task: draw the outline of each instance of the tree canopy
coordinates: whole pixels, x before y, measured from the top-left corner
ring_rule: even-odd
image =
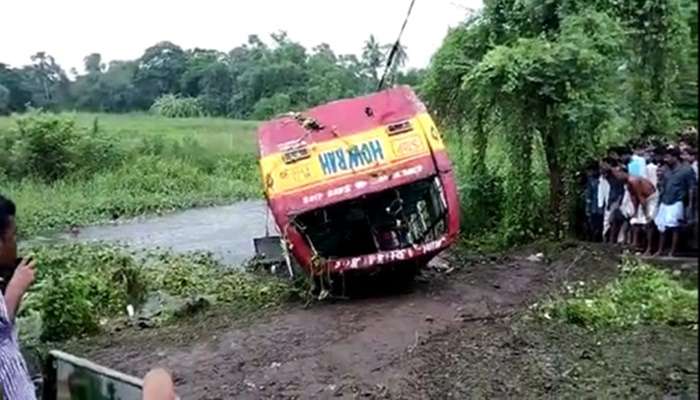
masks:
[[[70,79],[53,57],[43,52],[36,53],[32,58],[32,64],[21,68],[12,68],[0,62],[0,113],[23,111],[28,106],[55,110],[70,109],[91,111],[120,112],[150,109],[157,99],[167,95],[154,109],[163,109],[162,104],[173,104],[178,97],[187,100],[190,106],[196,103],[203,113],[209,115],[263,119],[278,113],[301,109],[337,99],[367,93],[375,89],[384,64],[389,45],[379,43],[373,35],[369,37],[360,56],[349,54],[336,54],[326,42],[308,50],[283,32],[271,34],[270,40],[266,42],[256,35],[250,35],[247,42],[227,52],[200,48],[184,49],[171,42],[160,42],[146,49],[137,60],[115,61],[105,64],[100,53],[89,54],[84,59],[84,72]],[[423,75],[421,70],[404,71],[403,67],[407,59],[406,49],[401,46],[389,75],[392,82],[417,85]]]

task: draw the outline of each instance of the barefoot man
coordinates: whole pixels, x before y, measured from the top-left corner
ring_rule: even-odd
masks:
[[[654,185],[650,180],[643,177],[633,176],[620,167],[613,167],[607,166],[610,170],[613,176],[620,181],[624,182],[629,194],[633,209],[630,222],[634,225],[642,225],[647,227],[647,253],[651,253],[651,242],[653,231],[649,225],[654,219],[658,202],[658,194]],[[633,245],[635,248],[639,246],[639,236],[640,232],[637,228],[634,233],[634,240]]]
[[[680,151],[676,148],[669,148],[664,155],[664,161],[668,168],[661,183],[662,187],[660,197],[660,205],[654,221],[661,235],[658,249],[655,255],[660,256],[663,250],[669,231],[672,233],[672,240],[669,255],[672,257],[676,255],[679,238],[679,231],[684,221],[685,215],[684,201],[692,202],[696,200],[692,198],[691,193],[697,182],[694,170],[689,166],[683,166],[680,162]]]

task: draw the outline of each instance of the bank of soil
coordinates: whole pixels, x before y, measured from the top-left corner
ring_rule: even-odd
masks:
[[[413,288],[404,292],[381,295],[382,289],[360,299],[320,303],[306,308],[296,304],[246,320],[235,319],[220,310],[174,326],[141,331],[129,330],[100,337],[72,346],[68,350],[120,371],[140,376],[153,366],[165,366],[173,371],[180,397],[193,399],[326,398],[458,399],[467,398],[674,398],[697,397],[697,332],[685,327],[651,326],[592,334],[581,328],[528,318],[528,306],[555,290],[560,290],[564,281],[584,280],[590,285],[601,284],[616,274],[617,255],[601,246],[576,245],[540,261],[526,258],[538,249],[526,249],[501,258],[471,259],[451,255],[423,274]]]

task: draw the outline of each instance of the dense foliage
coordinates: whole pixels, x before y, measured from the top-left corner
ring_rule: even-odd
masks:
[[[477,235],[498,224],[505,245],[532,239],[544,228],[558,237],[569,231],[578,194],[577,175],[584,163],[596,156],[609,142],[640,135],[670,135],[693,115],[689,105],[697,106],[697,98],[689,92],[697,86],[697,60],[688,49],[691,41],[690,31],[697,35],[697,6],[685,0],[641,0],[636,2],[602,1],[530,1],[488,0],[481,11],[450,32],[435,56],[422,86],[424,97],[438,117],[455,134],[465,136],[473,151],[462,154],[463,174],[468,181],[463,191],[465,214],[473,218],[468,234]],[[484,209],[493,206],[493,190],[481,191],[492,183],[494,173],[503,177],[504,197],[497,206],[502,212],[480,213]],[[489,148],[495,146],[507,153],[494,167],[489,161]]]
[[[133,305],[138,317],[148,318],[150,323],[156,323],[187,312],[187,308],[204,300],[206,303],[235,304],[237,309],[253,310],[280,303],[294,293],[293,287],[287,283],[271,278],[256,276],[237,270],[226,268],[208,254],[177,255],[166,253],[137,254],[122,248],[106,245],[71,244],[33,247],[24,251],[35,256],[39,265],[37,281],[23,303],[19,325],[25,339],[59,340],[99,332],[107,320],[127,317],[126,305]]]
[[[272,45],[267,44],[255,35],[251,35],[246,43],[227,52],[198,48],[185,50],[170,42],[160,42],[148,48],[139,59],[124,61],[113,61],[105,66],[99,53],[90,54],[84,58],[84,72],[71,80],[53,57],[41,52],[32,57],[32,64],[21,68],[12,68],[0,62],[0,115],[25,110],[26,106],[55,110],[77,110],[107,112],[123,112],[153,108],[159,114],[176,117],[199,115],[230,116],[240,118],[266,118],[277,113],[304,108],[337,99],[367,93],[376,88],[389,46],[379,44],[373,36],[368,39],[360,56],[335,54],[329,45],[324,43],[309,50],[280,32],[272,35]],[[421,77],[421,70],[401,71],[407,59],[406,48],[400,48],[389,76],[390,81],[415,85]]]

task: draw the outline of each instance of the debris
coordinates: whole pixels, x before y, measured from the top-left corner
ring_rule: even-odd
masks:
[[[527,257],[526,260],[530,262],[542,262],[544,259],[544,254],[540,252],[539,253],[533,254]]]
[[[425,318],[426,321],[429,322],[433,322],[434,320],[434,319],[431,315],[427,315]]]
[[[273,362],[270,366],[270,368],[274,369],[275,368],[279,368],[281,365],[281,363],[277,362]]]
[[[681,271],[677,269],[672,271],[672,276],[677,278],[681,276]]]

